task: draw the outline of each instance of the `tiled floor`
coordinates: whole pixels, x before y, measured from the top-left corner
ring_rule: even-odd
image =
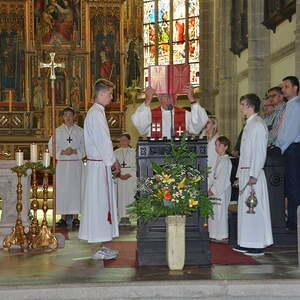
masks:
[[[4,286],[19,285],[51,285],[59,283],[87,283],[140,281],[181,280],[185,279],[192,280],[204,279],[227,280],[242,279],[246,280],[271,279],[300,279],[300,269],[298,269],[297,254],[297,248],[270,248],[265,256],[257,259],[262,264],[258,265],[214,265],[207,267],[189,267],[179,272],[170,271],[165,267],[116,268],[103,268],[102,261],[95,261],[91,259],[91,255],[95,252],[98,246],[97,244],[91,244],[78,240],[76,232],[71,232],[71,239],[66,241],[65,248],[53,252],[45,253],[38,251],[31,251],[25,254],[17,250],[13,250],[9,253],[0,251],[0,285]],[[135,227],[130,227],[122,230],[120,240],[135,240]]]

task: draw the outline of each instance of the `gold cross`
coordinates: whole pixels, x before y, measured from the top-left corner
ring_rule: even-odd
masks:
[[[51,52],[49,53],[50,57],[50,63],[44,63],[40,62],[39,67],[42,68],[50,68],[50,80],[54,80],[56,79],[55,70],[57,68],[65,68],[65,64],[63,63],[55,63],[54,58],[55,60],[55,52]]]
[[[178,134],[180,138],[182,134],[183,133],[185,132],[181,130],[181,126],[179,126],[179,130],[175,132],[179,133]]]

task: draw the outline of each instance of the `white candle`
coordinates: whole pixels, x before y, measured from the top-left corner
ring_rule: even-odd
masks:
[[[19,151],[15,153],[15,157],[17,165],[18,166],[22,166],[24,163],[24,158],[23,153],[20,149]]]
[[[50,166],[50,154],[48,150],[48,148],[44,154],[43,152],[43,165],[46,169],[47,168]]]
[[[37,146],[38,145],[34,143],[30,145],[30,161],[34,163],[36,163],[38,160]]]

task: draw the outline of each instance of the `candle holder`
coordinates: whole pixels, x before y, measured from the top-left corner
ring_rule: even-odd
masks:
[[[48,202],[48,185],[49,171],[48,169],[44,169],[39,171],[44,175],[43,192],[43,203],[42,207],[43,213],[43,219],[40,228],[39,232],[34,238],[32,243],[32,247],[33,249],[50,247],[49,248],[54,250],[58,248],[58,243],[56,237],[52,234],[51,229],[49,229],[47,220]]]
[[[37,198],[37,190],[38,188],[36,174],[37,170],[36,168],[36,164],[32,163],[31,170],[32,168],[32,193],[33,199],[31,202],[31,207],[30,207],[33,211],[33,219],[32,219],[30,227],[29,226],[28,239],[29,241],[31,246],[36,236],[38,235],[39,231],[39,225],[37,217],[37,211],[39,207],[39,204]]]
[[[21,214],[23,208],[22,201],[22,188],[21,179],[23,174],[23,170],[19,167],[18,166],[15,170],[18,179],[17,190],[17,202],[16,206],[17,214],[17,218],[15,227],[12,228],[12,232],[4,238],[3,243],[3,250],[8,251],[12,245],[18,245],[22,248],[20,249],[24,252],[27,252],[29,247],[29,243],[27,237],[25,233],[24,228],[22,221]]]

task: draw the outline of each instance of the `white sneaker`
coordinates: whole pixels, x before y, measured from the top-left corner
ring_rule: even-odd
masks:
[[[107,247],[103,246],[104,247],[101,247],[99,251],[104,254],[107,255],[119,255],[119,251],[111,249]]]
[[[99,251],[96,252],[92,257],[93,260],[103,260],[114,259],[118,256],[114,254],[115,255],[111,254],[105,254],[99,250]]]

